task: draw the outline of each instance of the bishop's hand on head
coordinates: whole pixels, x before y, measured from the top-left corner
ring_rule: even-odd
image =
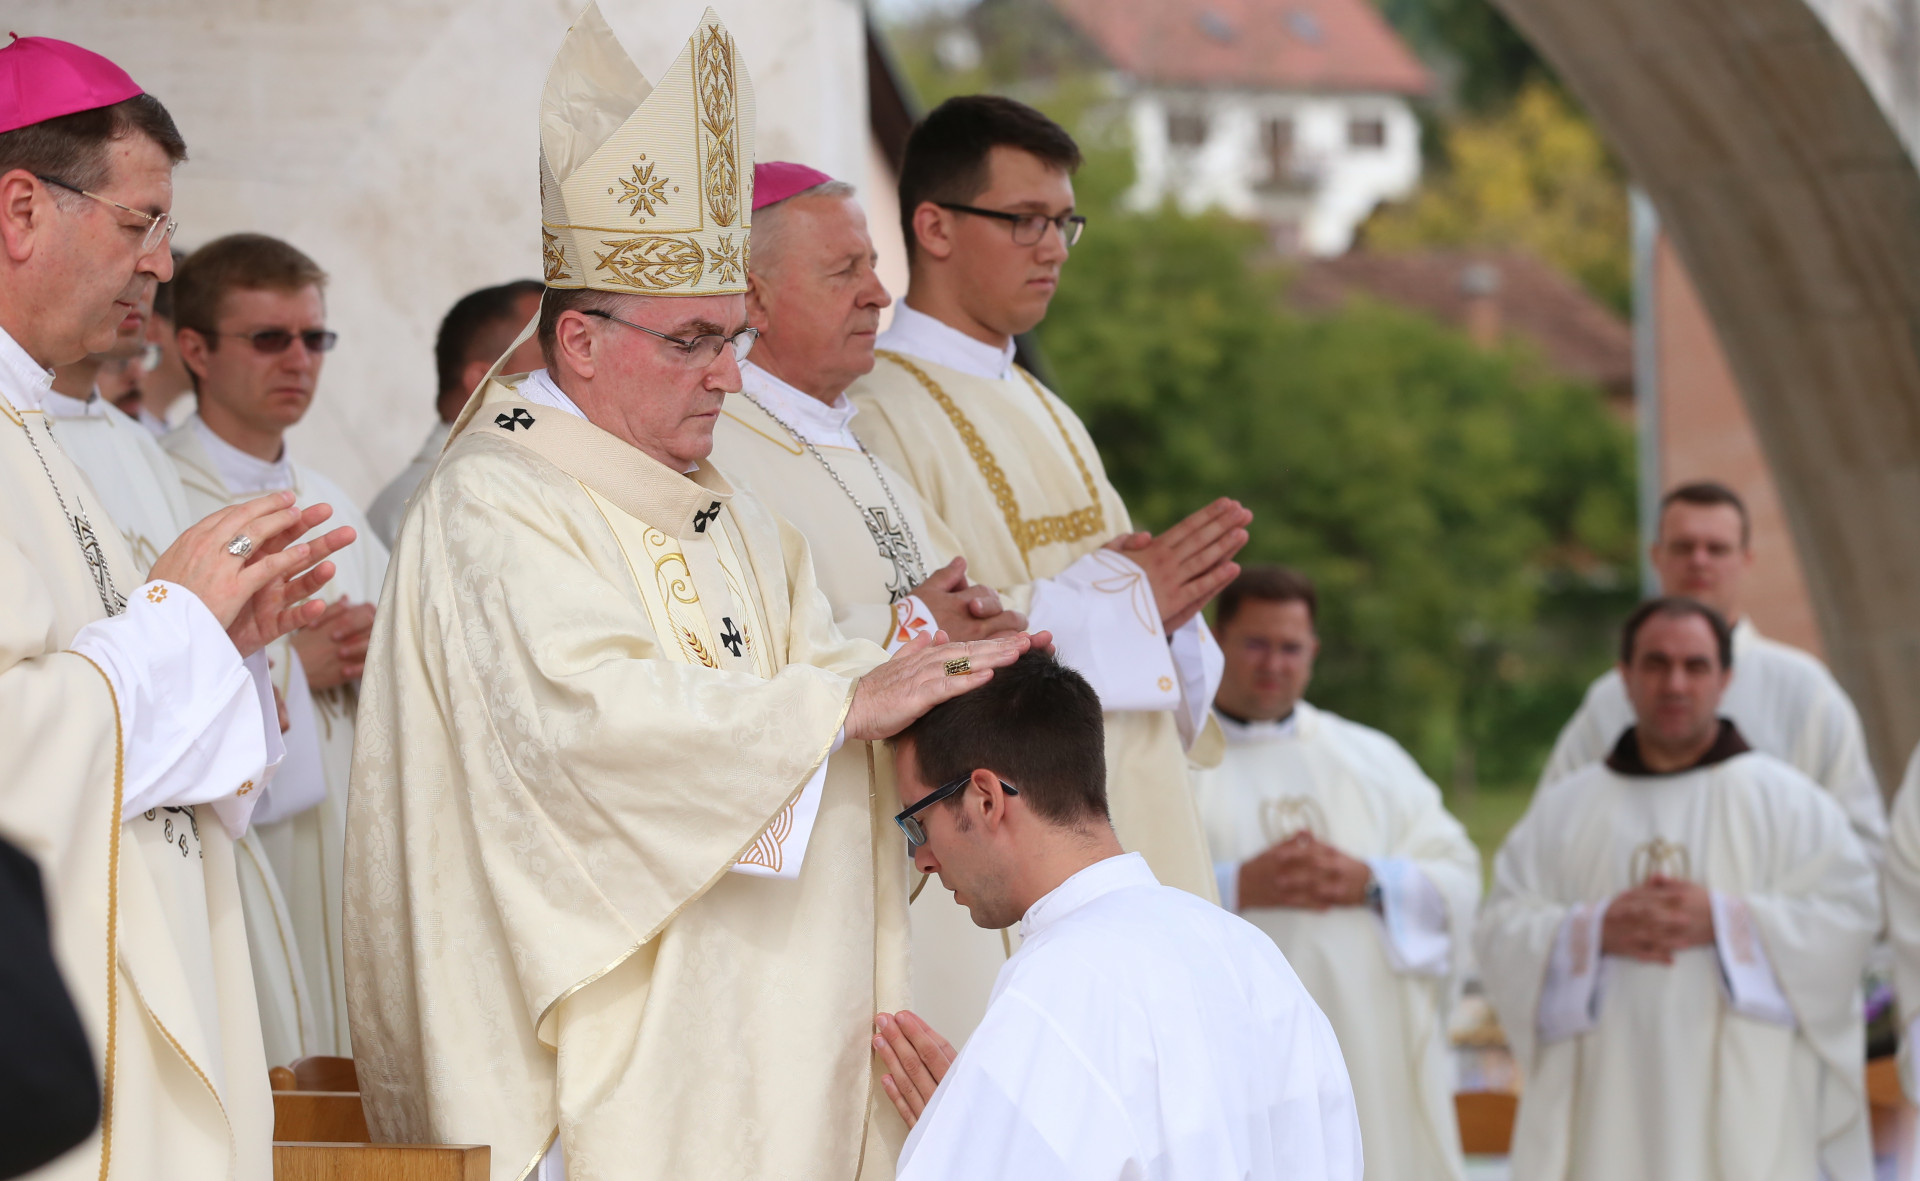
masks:
[[[937,627],[955,641],[983,639],[1009,632],[1020,632],[1026,630],[1027,620],[1022,613],[1004,609],[997,593],[992,588],[967,582],[965,557],[957,557],[912,590],[934,616]]]
[[[1233,558],[1250,538],[1246,526],[1252,522],[1252,512],[1231,499],[1222,498],[1197,511],[1156,537],[1142,533],[1121,535],[1108,545],[1139,565],[1147,576],[1162,616],[1163,628],[1170,635],[1189,622],[1241,572]]]
[[[918,636],[894,652],[893,657],[859,679],[844,722],[846,737],[858,741],[879,741],[893,736],[938,704],[989,682],[993,669],[1010,665],[1032,647],[1046,648],[1052,643],[1050,634],[1005,633],[989,639],[951,643],[943,631],[930,640]]]
[[[323,601],[306,601],[331,579],[335,569],[328,557],[354,541],[355,531],[345,525],[311,541],[298,540],[332,516],[331,507],[323,504],[297,509],[291,492],[275,492],[209,515],[183,532],[154,565],[150,578],[176,584],[194,593],[222,625],[244,658],[295,628],[314,622],[327,610]]]

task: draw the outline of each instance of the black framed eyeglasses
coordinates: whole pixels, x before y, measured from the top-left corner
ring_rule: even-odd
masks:
[[[140,219],[145,225],[140,252],[143,256],[171,239],[177,230],[178,222],[163,214],[151,214],[120,203],[56,177],[35,173],[35,177],[44,183],[91,199]]]
[[[941,208],[1007,222],[1012,226],[1013,241],[1018,245],[1030,246],[1040,243],[1049,225],[1059,231],[1065,245],[1070,248],[1076,245],[1087,223],[1085,215],[1067,214],[1056,217],[1035,213],[1019,213],[986,209],[958,203],[935,202]]]
[[[678,346],[688,361],[695,367],[705,367],[718,358],[723,347],[731,344],[737,362],[745,362],[759,334],[759,330],[750,327],[730,336],[718,334],[704,334],[689,338],[675,337],[626,320],[599,309],[585,309],[584,314],[618,323],[654,336]]]
[[[286,329],[267,329],[249,333],[213,333],[208,335],[247,340],[256,352],[264,354],[276,354],[285,352],[297,338],[309,353],[319,354],[331,351],[339,341],[338,333],[330,330],[306,330],[297,332]]]
[[[896,815],[895,822],[906,835],[910,850],[916,850],[927,842],[928,837],[916,814],[933,805],[956,795],[971,782],[972,777],[970,773],[944,785]],[[1013,786],[1000,779],[1000,786],[1008,796],[1017,796],[1020,792]]]

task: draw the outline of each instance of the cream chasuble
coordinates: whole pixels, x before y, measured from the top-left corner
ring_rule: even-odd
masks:
[[[1722,715],[1731,719],[1754,748],[1787,762],[1830,792],[1848,817],[1855,834],[1877,861],[1887,840],[1887,811],[1867,749],[1862,723],[1851,700],[1823,664],[1808,653],[1760,635],[1748,619],[1734,626],[1733,677],[1720,705]],[[1616,740],[1633,722],[1633,713],[1617,670],[1610,670],[1592,683],[1579,710],[1561,731],[1540,781],[1543,785],[1604,759]]]
[[[298,665],[289,636],[268,647],[274,677],[295,726],[288,736],[289,760],[271,790],[240,859],[258,972],[273,985],[272,1051],[277,1062],[288,1053],[288,1034],[298,1033],[301,1054],[350,1055],[340,924],[347,782],[351,764],[358,693],[351,683],[316,694],[294,679]],[[334,557],[336,574],[317,596],[330,602],[344,596],[353,602],[378,602],[388,554],[350,498],[327,478],[300,465],[285,462],[286,480],[264,480],[260,488],[230,489],[204,439],[205,426],[196,415],[162,441],[180,472],[191,516],[196,520],[227,506],[256,498],[271,483],[294,490],[299,507],[326,502],[335,512],[316,532],[351,525],[357,541]],[[291,930],[280,929],[280,916],[290,922]]]
[[[162,583],[140,590],[143,572],[88,482],[60,448],[39,410],[22,411],[0,396],[0,494],[9,510],[0,526],[0,792],[12,793],[0,809],[5,836],[36,857],[47,884],[53,939],[69,990],[90,1034],[103,1088],[103,1127],[91,1139],[33,1176],[82,1181],[226,1177],[268,1181],[273,1117],[230,838],[211,806],[160,807],[121,821],[126,772],[121,706],[100,667],[67,648],[84,625],[106,617],[98,586],[65,518],[67,508],[99,524],[97,557],[120,589],[165,599]]]
[[[1105,477],[1097,450],[1073,410],[1022,370],[1004,381],[977,377],[916,357],[882,351],[874,370],[847,391],[860,410],[854,431],[879,457],[912,481],[924,501],[952,529],[969,564],[969,577],[997,589],[1009,607],[1025,611],[1032,605],[1034,580],[1054,577],[1131,526],[1124,503]],[[1219,901],[1189,775],[1189,764],[1176,715],[1180,690],[1171,675],[1161,679],[1171,701],[1165,708],[1112,711],[1105,714],[1109,804],[1115,830],[1124,848],[1142,853],[1159,881]],[[931,1023],[958,1044],[981,1018],[999,963],[1014,945],[1011,937],[994,957],[998,933],[981,933],[953,917],[966,913],[937,884],[915,907],[915,1002]],[[1102,586],[1114,595],[1134,597],[1144,579],[1130,563]],[[1221,742],[1215,727],[1193,751],[1201,763],[1217,762]],[[925,917],[943,928],[940,937],[922,940],[920,909],[929,906],[941,913]],[[1160,635],[1149,594],[1139,622],[1144,630]]]
[[[147,429],[96,396],[86,402],[50,393],[45,404],[54,435],[93,488],[134,556],[134,566],[143,575],[184,529],[193,523],[175,464]],[[268,1063],[281,1066],[307,1054],[324,1052],[306,996],[302,964],[293,937],[292,918],[255,830],[250,828],[235,845],[235,861]]]
[[[1438,789],[1399,746],[1379,732],[1301,702],[1287,733],[1263,737],[1252,727],[1228,724],[1226,752],[1220,767],[1196,773],[1196,792],[1215,859],[1236,866],[1303,828],[1352,856],[1370,862],[1384,887],[1399,868],[1423,877],[1444,909],[1438,932],[1423,939],[1446,944],[1437,972],[1404,964],[1387,930],[1402,923],[1400,892],[1390,892],[1384,916],[1359,906],[1320,911],[1251,907],[1238,912],[1273,939],[1333,1026],[1351,1078],[1361,1124],[1368,1181],[1417,1181],[1464,1176],[1453,1094],[1454,1068],[1445,1025],[1454,987],[1466,972],[1466,952],[1480,891],[1479,857],[1459,823],[1445,811]]]
[[[525,1176],[560,1138],[568,1177],[694,1180],[888,1178],[905,1131],[878,1084],[868,1047],[873,1012],[905,1001],[905,865],[889,802],[874,798],[867,743],[832,751],[857,679],[883,658],[879,647],[839,636],[802,536],[704,464],[683,477],[564,410],[519,399],[522,376],[486,383],[404,520],[365,678],[349,820],[347,944],[356,1058],[369,1121],[379,1140],[491,1143],[495,1181]],[[801,844],[795,810],[827,760],[815,821]]]
[[[1722,1181],[1864,1181],[1873,1175],[1865,1099],[1860,973],[1881,918],[1875,870],[1834,801],[1797,771],[1766,754],[1750,752],[1680,774],[1629,776],[1599,763],[1540,790],[1497,857],[1494,886],[1475,932],[1481,973],[1525,1080],[1511,1155],[1513,1175],[1538,1181],[1673,1178]],[[1599,905],[1656,870],[1690,879],[1714,891],[1716,944],[1677,952],[1670,966],[1599,955]],[[1741,1012],[1736,973],[1760,962],[1768,964],[1787,1011],[1764,1018]],[[1566,1032],[1552,1029],[1566,1020],[1542,1002],[1549,976],[1597,976],[1598,986]]]

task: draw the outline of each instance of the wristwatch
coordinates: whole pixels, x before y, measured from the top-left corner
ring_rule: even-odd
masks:
[[[1384,890],[1377,878],[1370,873],[1364,892],[1364,906],[1378,914],[1384,914]]]

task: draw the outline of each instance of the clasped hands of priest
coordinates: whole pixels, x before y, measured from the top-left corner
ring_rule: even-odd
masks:
[[[327,611],[327,603],[311,599],[334,575],[334,565],[328,558],[355,540],[355,529],[344,525],[309,541],[299,540],[332,516],[331,507],[322,503],[300,510],[291,491],[272,493],[216,512],[185,530],[155,563],[148,577],[182,587],[195,595],[223,627],[243,659],[292,630],[314,623]]]
[[[1288,908],[1318,911],[1364,905],[1373,875],[1368,864],[1319,839],[1311,830],[1301,829],[1241,865],[1238,877],[1238,901],[1240,908]]]
[[[1655,874],[1641,884],[1612,897],[1602,922],[1601,953],[1643,962],[1670,965],[1676,952],[1715,942],[1711,892],[1696,882]]]

